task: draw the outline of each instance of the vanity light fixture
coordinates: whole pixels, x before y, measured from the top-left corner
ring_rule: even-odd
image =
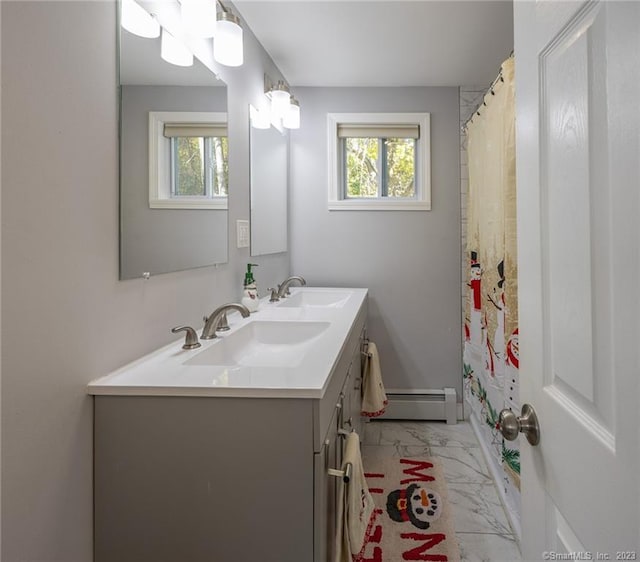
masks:
[[[182,22],[188,32],[195,37],[206,38],[214,37],[216,28],[216,4],[215,0],[180,0],[180,7]]]
[[[164,28],[162,28],[161,47],[161,58],[172,64],[185,67],[192,66],[193,62],[193,55],[189,49],[179,40],[172,35]]]
[[[160,34],[160,26],[157,20],[134,0],[122,0],[121,9],[121,24],[123,28],[132,33],[141,37],[148,38],[157,38]]]
[[[226,66],[236,67],[243,65],[243,32],[239,18],[229,10],[218,0],[218,3],[222,9],[217,14],[213,52],[214,58],[217,62]]]
[[[274,85],[273,84],[267,93],[271,100],[271,106],[272,120],[279,120],[283,119],[289,110],[290,102],[290,97],[291,97],[288,85],[284,81],[280,80]]]
[[[271,120],[273,125],[277,128],[282,131],[282,127],[290,129],[298,129],[300,126],[300,106],[298,100],[290,93],[290,89],[287,83],[283,80],[273,81],[269,76],[265,74],[264,79],[264,92],[271,104]]]
[[[292,96],[290,96],[290,103],[286,113],[282,119],[282,123],[285,128],[292,129],[300,129],[300,109],[299,102]]]

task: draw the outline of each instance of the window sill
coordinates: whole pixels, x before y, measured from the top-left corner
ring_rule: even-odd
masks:
[[[183,200],[155,199],[149,199],[149,207],[159,209],[193,209],[210,210],[214,209],[221,210],[228,210],[228,204],[227,197],[219,201],[205,200],[191,200],[187,199]]]
[[[431,206],[429,202],[425,201],[394,201],[372,200],[336,200],[328,202],[328,210],[333,211],[427,211],[431,210]]]

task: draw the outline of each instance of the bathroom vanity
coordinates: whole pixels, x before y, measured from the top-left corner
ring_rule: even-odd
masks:
[[[325,562],[333,556],[338,478],[328,475],[328,469],[341,467],[343,440],[340,429],[360,431],[361,356],[366,326],[366,289],[326,289],[306,288],[292,289],[292,296],[277,303],[262,302],[260,310],[245,320],[236,314],[228,316],[232,330],[194,350],[183,350],[179,341],[88,385],[95,400],[95,562],[233,562]]]

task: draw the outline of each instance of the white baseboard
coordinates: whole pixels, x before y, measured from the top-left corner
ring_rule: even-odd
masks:
[[[410,390],[398,389],[386,389],[388,401],[385,413],[377,419],[436,420],[444,420],[449,424],[456,424],[458,419],[462,419],[462,404],[457,404],[455,388],[444,388],[443,390],[437,389]]]

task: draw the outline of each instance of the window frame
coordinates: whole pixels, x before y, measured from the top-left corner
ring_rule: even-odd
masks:
[[[418,211],[431,210],[430,113],[328,113],[327,118],[328,162],[328,210],[405,210]],[[417,139],[415,153],[415,180],[416,196],[411,198],[398,198],[383,196],[372,198],[347,198],[344,185],[345,167],[345,145],[338,137],[338,128],[339,124],[364,125],[410,124],[419,126],[421,136]]]
[[[164,136],[164,124],[169,123],[209,123],[214,124],[227,123],[227,112],[155,112],[151,111],[149,115],[149,207],[160,209],[211,209],[228,210],[228,196],[173,196],[172,191],[173,160],[171,146],[171,139]]]

